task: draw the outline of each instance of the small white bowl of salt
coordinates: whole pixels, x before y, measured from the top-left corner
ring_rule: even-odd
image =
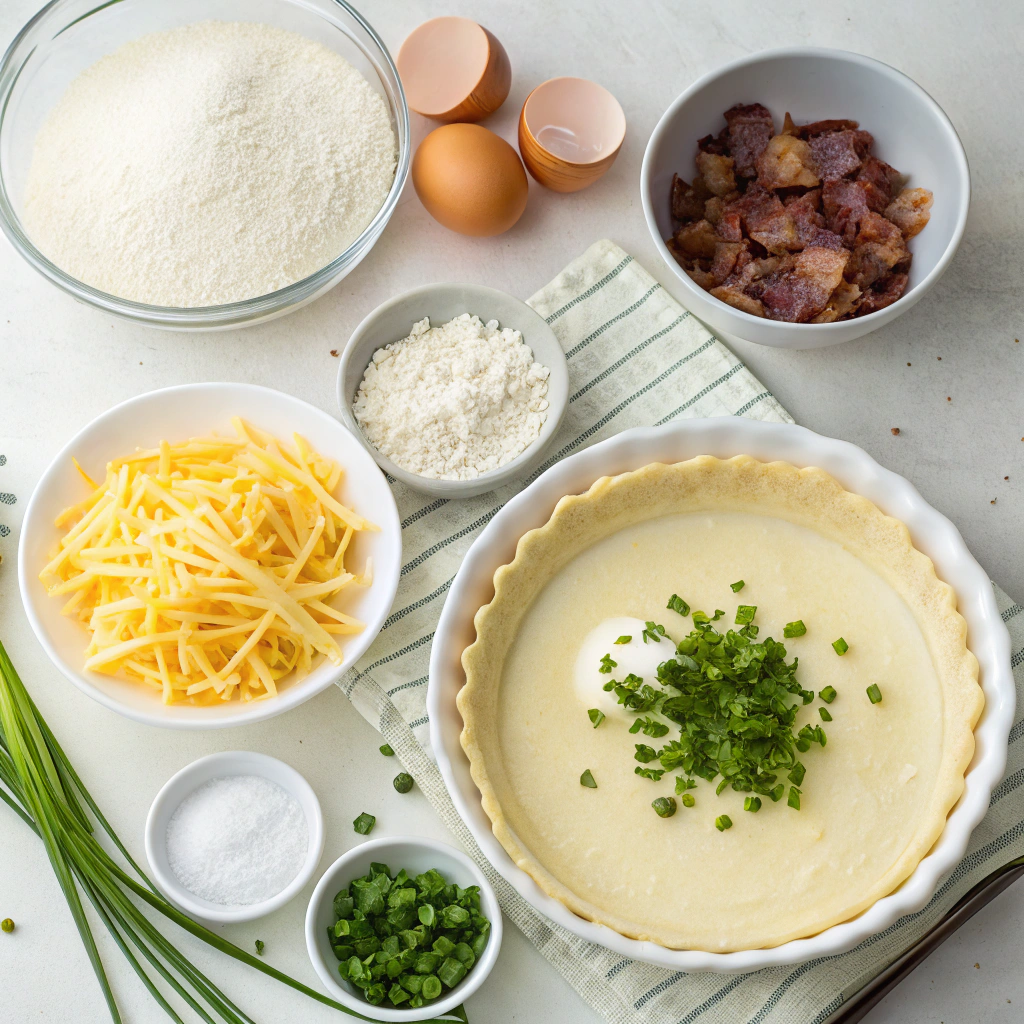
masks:
[[[281,761],[258,752],[228,751],[202,757],[172,776],[157,795],[149,811],[145,831],[145,849],[154,880],[165,896],[185,913],[211,923],[237,923],[261,918],[289,902],[312,876],[323,852],[324,832],[321,809],[313,789],[297,771]]]

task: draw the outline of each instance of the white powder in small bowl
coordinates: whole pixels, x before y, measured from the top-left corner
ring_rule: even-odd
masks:
[[[205,900],[223,906],[246,906],[264,902],[284,890],[301,871],[308,848],[308,826],[300,804],[278,784],[258,776],[231,776],[209,780],[184,799],[169,820],[166,836],[168,860],[172,872],[186,890]]]
[[[537,362],[518,331],[467,313],[434,328],[427,317],[414,324],[409,337],[377,349],[367,368],[352,407],[355,419],[372,445],[401,469],[430,479],[471,480],[511,462],[537,440],[548,415],[547,393],[550,370]]]

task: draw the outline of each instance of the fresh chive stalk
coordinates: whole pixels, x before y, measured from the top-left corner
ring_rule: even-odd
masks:
[[[159,978],[206,1024],[254,1024],[253,1020],[172,944],[140,907],[141,903],[208,945],[308,997],[359,1020],[373,1021],[299,982],[183,914],[164,899],[128,853],[90,795],[32,701],[4,649],[0,643],[0,798],[39,836],[63,892],[114,1024],[121,1024],[122,1017],[83,907],[83,895],[155,1002],[175,1024],[185,1024],[156,985]],[[129,870],[118,864],[95,836],[96,824],[106,836]],[[434,1021],[468,1021],[462,1005]]]

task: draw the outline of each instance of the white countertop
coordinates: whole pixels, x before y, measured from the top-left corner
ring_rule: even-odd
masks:
[[[150,801],[169,775],[198,756],[220,749],[247,748],[280,756],[306,775],[320,796],[328,828],[323,867],[356,841],[350,822],[363,808],[381,807],[376,835],[409,832],[446,837],[422,795],[397,796],[389,783],[399,766],[376,753],[380,739],[335,688],[285,716],[242,730],[190,734],[144,728],[110,713],[71,687],[48,663],[30,632],[17,596],[15,558],[19,519],[32,484],[64,441],[94,416],[129,396],[160,386],[203,380],[245,380],[279,387],[333,412],[337,350],[364,314],[398,291],[437,279],[477,281],[527,298],[598,237],[610,237],[635,255],[672,293],[680,294],[649,240],[636,186],[645,141],[662,111],[696,76],[749,51],[785,44],[820,44],[862,51],[907,71],[945,108],[964,140],[974,176],[974,202],[961,250],[936,290],[897,322],[858,342],[815,352],[785,352],[742,345],[737,352],[802,425],[853,442],[911,481],[955,523],[990,576],[1014,597],[1024,598],[1024,343],[1019,308],[1024,212],[1020,189],[1024,109],[1019,88],[1024,7],[992,0],[970,5],[954,2],[791,5],[724,0],[717,4],[600,0],[521,4],[365,0],[360,8],[394,51],[411,28],[437,14],[467,14],[492,29],[509,51],[514,77],[511,97],[487,125],[514,143],[517,113],[530,88],[546,78],[566,74],[595,78],[619,97],[629,122],[625,147],[606,179],[575,197],[550,194],[532,183],[528,211],[512,231],[498,239],[468,239],[447,232],[428,217],[410,187],[372,255],[331,293],[292,316],[246,331],[211,336],[151,332],[109,319],[57,292],[0,241],[0,454],[0,491],[16,490],[19,504],[0,507],[0,521],[14,530],[0,545],[0,614],[4,643],[69,756],[133,853],[142,858],[142,827]],[[0,917],[13,916],[19,929],[0,938],[0,1015],[4,1020],[94,1024],[109,1020],[71,919],[37,839],[5,808],[0,808]],[[1024,980],[1018,956],[1024,934],[1024,886],[1017,885],[969,923],[866,1019],[873,1024],[1008,1023],[1024,1016]],[[599,1019],[512,926],[496,970],[467,1007],[473,1024],[550,1021],[595,1024]],[[180,943],[260,1020],[337,1021],[341,1018],[183,937]],[[301,933],[309,886],[292,904],[262,922],[226,930],[242,946],[263,938],[269,962],[316,987]],[[105,935],[100,944],[126,1016],[136,1024],[163,1019]],[[0,46],[4,46],[37,8],[40,0],[5,0],[0,6]],[[413,115],[416,142],[429,129]]]

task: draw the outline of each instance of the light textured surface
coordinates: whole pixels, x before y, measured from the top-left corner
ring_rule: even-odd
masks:
[[[156,334],[106,319],[54,291],[0,242],[0,440],[0,488],[24,498],[58,446],[89,419],[126,397],[165,384],[210,379],[253,381],[283,388],[334,412],[335,361],[330,355],[375,305],[405,288],[438,279],[487,283],[525,298],[599,237],[613,237],[673,290],[669,269],[660,265],[643,223],[636,187],[644,143],[664,107],[699,73],[763,46],[813,43],[857,49],[901,67],[936,97],[962,133],[974,175],[974,203],[962,249],[935,292],[893,325],[861,341],[819,352],[781,352],[741,345],[736,351],[803,425],[859,444],[885,465],[911,478],[934,505],[951,517],[994,580],[1016,597],[1024,594],[1024,531],[1020,530],[1024,482],[1024,356],[1018,302],[1024,211],[1017,188],[1024,110],[1018,98],[1021,10],[1011,3],[893,5],[871,0],[853,10],[723,2],[710,17],[681,4],[531,3],[513,13],[493,0],[363,4],[364,12],[393,50],[421,20],[446,13],[473,16],[497,34],[509,52],[515,78],[509,101],[487,125],[513,141],[519,107],[532,86],[558,73],[596,77],[619,97],[628,119],[626,144],[611,172],[590,190],[571,196],[552,195],[531,184],[530,205],[508,235],[484,241],[451,235],[431,221],[409,189],[373,254],[329,295],[289,318],[226,336]],[[170,773],[213,749],[250,748],[282,757],[308,776],[325,808],[328,859],[355,843],[349,822],[363,809],[381,808],[377,833],[447,834],[418,792],[400,798],[390,787],[398,766],[378,759],[379,738],[334,689],[280,720],[217,734],[175,734],[142,728],[110,714],[71,688],[47,663],[27,628],[16,594],[13,559],[20,508],[2,506],[0,520],[15,532],[1,543],[0,610],[6,644],[49,719],[133,852],[140,855],[142,824],[150,801]],[[106,1019],[86,961],[68,932],[73,926],[33,836],[5,822],[0,911],[19,922],[15,937],[1,936],[0,983],[11,1020],[65,1021],[70,1005],[82,1024]],[[873,1024],[928,1024],[968,1020],[1018,1022],[1024,997],[1019,961],[1024,888],[1018,886],[977,917],[867,1019]],[[512,927],[494,974],[468,1006],[474,1023],[559,1021],[594,1024],[598,1019]],[[263,938],[271,962],[316,985],[300,936],[307,891],[268,921],[227,930],[240,941]],[[258,993],[260,1019],[339,1020],[203,952],[230,989]],[[161,1020],[125,970],[115,976],[131,1021]],[[0,9],[0,46],[35,12],[37,0],[9,0]],[[415,140],[425,135],[429,123],[414,117]]]

